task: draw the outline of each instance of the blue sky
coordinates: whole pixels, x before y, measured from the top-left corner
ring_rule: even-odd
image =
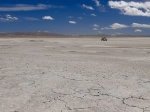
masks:
[[[100,34],[98,33],[116,35],[125,34],[150,35],[150,0],[121,0],[123,1],[115,0],[111,1],[107,0],[0,0],[0,32],[33,32],[42,31],[66,34],[78,35],[79,34]]]

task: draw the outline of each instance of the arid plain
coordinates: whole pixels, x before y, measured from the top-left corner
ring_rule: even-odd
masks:
[[[89,38],[0,38],[0,112],[150,112],[150,38],[113,38],[108,38],[108,42],[103,42],[98,38],[94,38]]]

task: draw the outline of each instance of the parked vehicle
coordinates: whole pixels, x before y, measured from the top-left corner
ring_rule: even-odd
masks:
[[[107,38],[106,37],[102,37],[101,41],[107,41]]]

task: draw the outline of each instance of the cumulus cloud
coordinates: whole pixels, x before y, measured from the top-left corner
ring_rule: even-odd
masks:
[[[99,28],[94,28],[91,30],[97,31],[98,29]]]
[[[91,0],[95,2],[96,6],[100,6],[101,5],[99,1],[97,0]]]
[[[122,33],[116,32],[113,34],[111,35],[113,36],[122,35]]]
[[[134,23],[130,26],[132,27],[137,28],[150,28],[150,24],[145,24]]]
[[[70,24],[76,24],[76,22],[74,21],[69,21]]]
[[[43,10],[51,8],[63,8],[63,6],[59,6],[49,5],[42,4],[34,5],[20,4],[15,4],[17,5],[5,5],[0,7],[0,11],[26,11],[39,10]]]
[[[145,16],[150,17],[150,1],[144,2],[138,2],[130,1],[132,2],[120,1],[109,1],[108,4],[111,8],[115,9],[119,9],[120,10],[122,14],[126,15],[135,16]]]
[[[95,24],[93,24],[93,27],[97,27],[98,29],[99,25]]]
[[[4,16],[6,17],[0,17],[0,21],[15,21],[19,19],[16,17],[12,17],[12,16],[8,14],[6,15]]]
[[[137,29],[133,32],[142,32],[142,30],[138,29]]]
[[[101,28],[101,30],[108,29],[119,29],[128,28],[129,26],[123,24],[115,23],[109,26],[110,27],[105,27]]]
[[[117,29],[128,28],[129,26],[123,24],[115,23],[111,25],[110,24],[110,29]]]
[[[43,20],[55,20],[50,16],[45,16],[41,18],[45,19]]]
[[[91,16],[97,16],[95,14],[91,14]]]
[[[88,6],[84,4],[83,3],[82,7],[90,10],[94,10],[95,9],[91,6]]]

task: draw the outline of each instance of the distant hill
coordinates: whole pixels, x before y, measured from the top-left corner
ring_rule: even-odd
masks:
[[[18,38],[22,38],[25,37],[23,38],[31,37],[35,38],[34,37],[36,38],[41,37],[48,37],[46,38],[50,37],[48,38],[62,37],[62,38],[65,37],[69,37],[84,38],[89,38],[93,37],[97,38],[102,37],[150,37],[150,35],[109,35],[105,34],[91,35],[67,35],[54,33],[46,32],[16,32],[12,33],[0,33],[0,37],[12,37],[16,38],[14,37]]]
[[[66,35],[53,33],[45,32],[16,32],[12,33],[0,33],[0,37],[35,37],[33,36],[38,37],[42,37],[40,36],[49,37],[63,37],[68,35]]]

